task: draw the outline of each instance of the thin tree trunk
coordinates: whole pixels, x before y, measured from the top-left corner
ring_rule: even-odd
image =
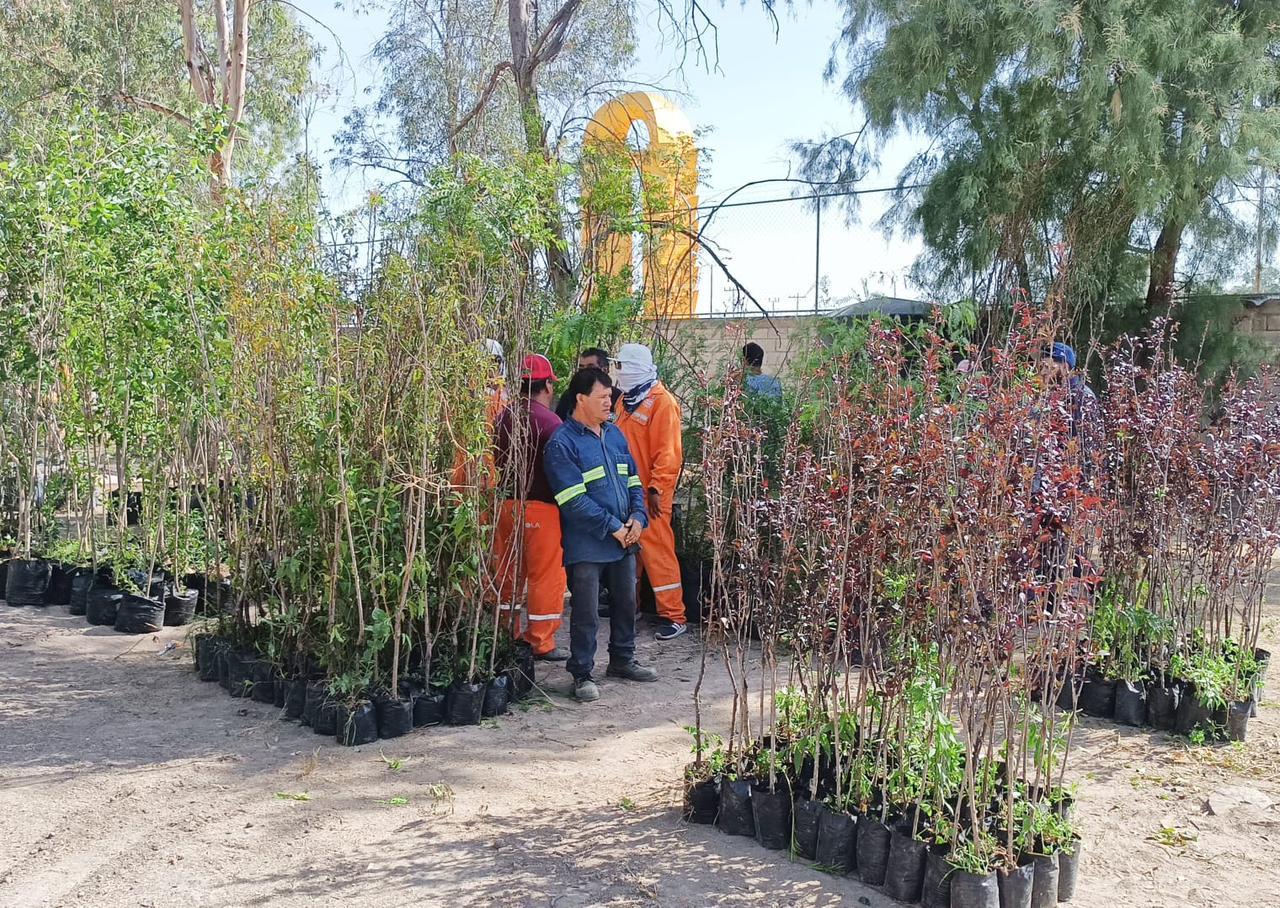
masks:
[[[213,103],[213,87],[204,61],[205,55],[198,31],[196,20],[195,0],[177,0],[179,11],[183,45],[184,60],[188,75],[197,99],[203,104]]]
[[[214,73],[215,78],[223,88],[222,103],[227,104],[226,90],[227,76],[230,66],[229,36],[226,0],[213,0],[214,15],[217,39],[218,56],[215,62]]]
[[[545,48],[547,55],[545,59],[538,54],[548,42],[545,34],[536,40],[531,28],[536,4],[533,0],[508,0],[509,31],[512,51],[512,66],[522,127],[529,152],[539,154],[548,162],[553,158],[547,142],[535,81],[537,66],[554,58],[559,46]],[[554,207],[547,215],[547,225],[553,237],[544,250],[550,279],[556,296],[562,300],[568,299],[572,289],[572,273],[566,252],[567,244],[563,223]],[[566,21],[573,16],[573,9],[564,12]]]
[[[224,186],[230,182],[232,153],[238,136],[238,129],[244,114],[247,73],[247,56],[249,36],[249,18],[253,0],[234,0],[232,25],[233,33],[224,87],[225,107],[228,123],[228,133],[226,141],[220,152],[223,169],[221,177]]]
[[[203,105],[221,110],[227,119],[227,135],[221,146],[211,155],[209,165],[215,195],[231,183],[233,153],[244,112],[246,95],[249,18],[255,0],[231,0],[231,17],[228,21],[226,0],[214,0],[213,10],[217,35],[217,58],[211,65],[200,36],[197,19],[196,0],[177,0],[180,18],[185,65],[197,100]],[[176,118],[182,116],[175,111],[170,114]],[[150,109],[160,109],[153,104]]]

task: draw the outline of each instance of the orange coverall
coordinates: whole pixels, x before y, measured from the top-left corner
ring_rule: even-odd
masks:
[[[535,655],[543,655],[555,648],[555,636],[562,622],[567,580],[563,562],[559,508],[555,504],[532,500],[525,501],[523,535],[517,534],[516,519],[521,502],[509,499],[502,502],[495,531],[494,553],[499,581],[499,597],[505,607],[516,603],[527,583],[528,626],[522,638],[531,645]],[[522,546],[517,558],[517,544]]]
[[[495,461],[503,478],[504,491],[509,496],[499,506],[494,542],[494,554],[500,606],[515,615],[516,605],[527,585],[528,626],[522,638],[530,644],[536,657],[555,649],[555,635],[561,624],[567,584],[561,541],[560,512],[543,470],[543,449],[561,423],[552,411],[537,401],[521,399],[503,411],[496,421]],[[516,418],[527,420],[528,436],[522,440],[526,448],[523,459],[511,457],[512,425]],[[517,523],[523,504],[523,527]]]
[[[671,521],[671,513],[676,485],[683,463],[681,409],[674,397],[660,381],[655,383],[646,399],[631,413],[627,412],[622,400],[617,401],[615,425],[624,433],[645,490],[656,489],[661,495],[661,516],[649,513],[649,526],[642,534],[638,566],[647,575],[654,590],[658,613],[663,620],[682,625],[686,623],[680,570],[675,551],[675,539]]]
[[[465,450],[458,448],[455,453],[455,457],[451,475],[451,484],[454,489],[461,489],[475,482],[482,491],[491,491],[494,487],[496,471],[492,448],[479,460],[469,457]],[[492,432],[498,417],[509,403],[505,388],[500,384],[488,389],[486,405],[486,422]]]

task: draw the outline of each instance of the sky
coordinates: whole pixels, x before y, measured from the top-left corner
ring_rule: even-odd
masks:
[[[851,104],[822,76],[841,23],[840,5],[830,0],[815,0],[780,14],[776,36],[772,20],[753,2],[708,5],[719,29],[719,60],[709,71],[691,58],[681,67],[682,48],[662,39],[651,0],[640,0],[637,57],[628,78],[657,87],[684,110],[698,134],[707,176],[700,188],[702,204],[718,202],[747,182],[795,176],[796,162],[789,149],[792,142],[848,132],[861,122]],[[723,209],[706,233],[733,274],[765,306],[776,311],[814,307],[815,270],[821,275],[818,304],[825,308],[878,293],[915,296],[906,274],[921,248],[915,237],[886,237],[876,224],[887,202],[886,196],[866,195],[857,224],[846,224],[843,214],[824,202],[820,244],[814,209],[793,201]],[[319,21],[307,23],[324,51],[318,77],[334,88],[309,125],[309,145],[324,163],[333,157],[333,138],[346,112],[373,99],[366,92],[377,85],[370,53],[385,24],[385,14],[324,0],[297,0],[297,6]],[[377,183],[378,175],[327,169],[326,189],[335,209],[355,206]],[[882,150],[880,171],[867,174],[858,188],[888,187],[921,143],[908,136],[895,139]],[[733,295],[722,273],[704,256],[700,276],[699,311],[723,311],[733,306]],[[733,201],[781,199],[792,195],[788,184],[747,188]]]

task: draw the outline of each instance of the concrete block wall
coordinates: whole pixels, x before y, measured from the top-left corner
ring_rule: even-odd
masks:
[[[1246,302],[1239,327],[1257,339],[1274,348],[1280,357],[1280,297],[1269,298],[1259,307]]]
[[[697,357],[699,367],[714,370],[722,366],[740,364],[742,346],[749,341],[759,344],[764,350],[765,361],[763,371],[768,374],[785,375],[791,362],[805,350],[818,325],[818,316],[774,316],[769,319],[758,317],[730,319],[726,318],[701,318],[669,320],[655,326],[656,332],[668,340],[679,354],[691,361]]]

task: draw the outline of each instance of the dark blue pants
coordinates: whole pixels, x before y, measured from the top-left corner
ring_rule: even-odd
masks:
[[[634,554],[627,554],[620,560],[608,563],[582,562],[566,566],[570,596],[570,642],[571,655],[566,667],[575,680],[592,676],[597,646],[599,595],[602,578],[608,586],[611,598],[609,654],[611,661],[628,662],[634,659],[636,602],[635,597],[636,571]]]

